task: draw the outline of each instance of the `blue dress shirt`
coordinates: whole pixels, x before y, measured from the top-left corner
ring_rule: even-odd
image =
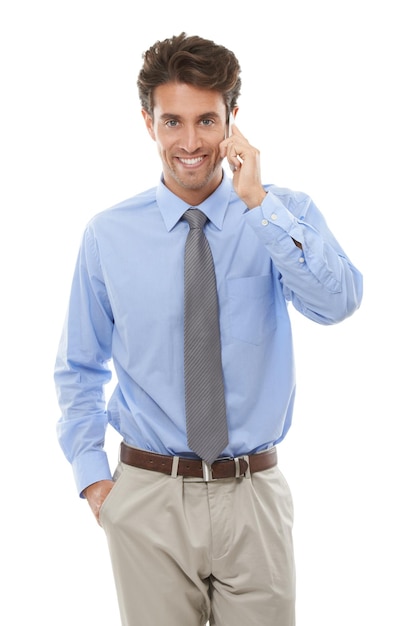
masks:
[[[58,438],[66,457],[72,465],[78,491],[99,480],[112,478],[104,446],[105,430],[109,422],[128,444],[168,455],[193,456],[186,441],[183,365],[183,263],[188,224],[180,219],[188,206],[160,181],[159,185],[96,215],[86,226],[75,270],[67,315],[56,360],[55,381],[62,414],[58,422]],[[205,230],[214,258],[219,299],[223,366],[230,442],[221,456],[236,456],[264,449],[281,441],[290,427],[295,393],[295,375],[288,301],[305,316],[321,324],[334,324],[349,316],[359,307],[362,296],[362,276],[352,264],[328,228],[322,215],[308,195],[271,185],[265,186],[267,194],[261,206],[248,210],[233,190],[231,178],[224,173],[222,184],[199,207],[209,218]],[[112,364],[118,382],[106,406],[104,387],[111,378]],[[293,239],[301,243],[303,250],[296,246]]]

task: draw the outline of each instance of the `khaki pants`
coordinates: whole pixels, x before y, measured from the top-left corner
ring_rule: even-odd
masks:
[[[289,488],[278,467],[255,473],[249,478],[231,478],[207,482],[191,478],[173,477],[119,463],[116,484],[103,504],[100,513],[100,520],[107,536],[123,626],[204,626],[209,619],[210,626],[295,626],[295,577],[292,539],[293,505]]]

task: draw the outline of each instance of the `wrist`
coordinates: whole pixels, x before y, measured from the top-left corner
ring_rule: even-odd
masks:
[[[246,204],[248,209],[250,210],[259,206],[262,204],[267,194],[267,192],[266,191],[262,189],[261,191],[255,194],[244,200]]]

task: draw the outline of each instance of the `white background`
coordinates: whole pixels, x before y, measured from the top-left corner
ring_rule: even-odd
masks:
[[[210,38],[236,51],[244,72],[238,127],[261,152],[263,180],[307,192],[315,200],[344,249],[364,274],[365,294],[362,308],[351,318],[335,327],[320,327],[291,312],[295,331],[298,392],[293,428],[279,448],[280,465],[292,488],[296,511],[295,540],[298,581],[298,626],[412,625],[410,565],[411,561],[410,362],[411,338],[408,304],[410,296],[411,64],[410,21],[406,1],[261,0],[240,4],[211,0],[202,4],[180,0],[167,4],[126,0],[4,1],[0,13],[1,79],[1,271],[2,295],[1,458],[3,477],[0,549],[3,576],[0,622],[9,626],[37,623],[63,626],[120,625],[104,535],[85,504],[76,495],[70,468],[56,442],[55,425],[59,416],[52,375],[77,249],[86,222],[94,213],[157,183],[161,170],[156,148],[143,127],[136,85],[142,52],[155,41],[184,31]],[[117,440],[108,441],[113,466]]]

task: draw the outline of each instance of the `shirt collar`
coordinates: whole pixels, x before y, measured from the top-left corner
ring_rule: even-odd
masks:
[[[229,202],[232,186],[231,180],[227,174],[223,170],[223,176],[222,181],[215,191],[204,201],[195,207],[203,211],[211,222],[220,230],[222,229],[223,221]],[[158,205],[167,229],[169,232],[179,222],[183,214],[191,205],[189,205],[169,190],[164,183],[162,176],[157,188],[156,197]]]

